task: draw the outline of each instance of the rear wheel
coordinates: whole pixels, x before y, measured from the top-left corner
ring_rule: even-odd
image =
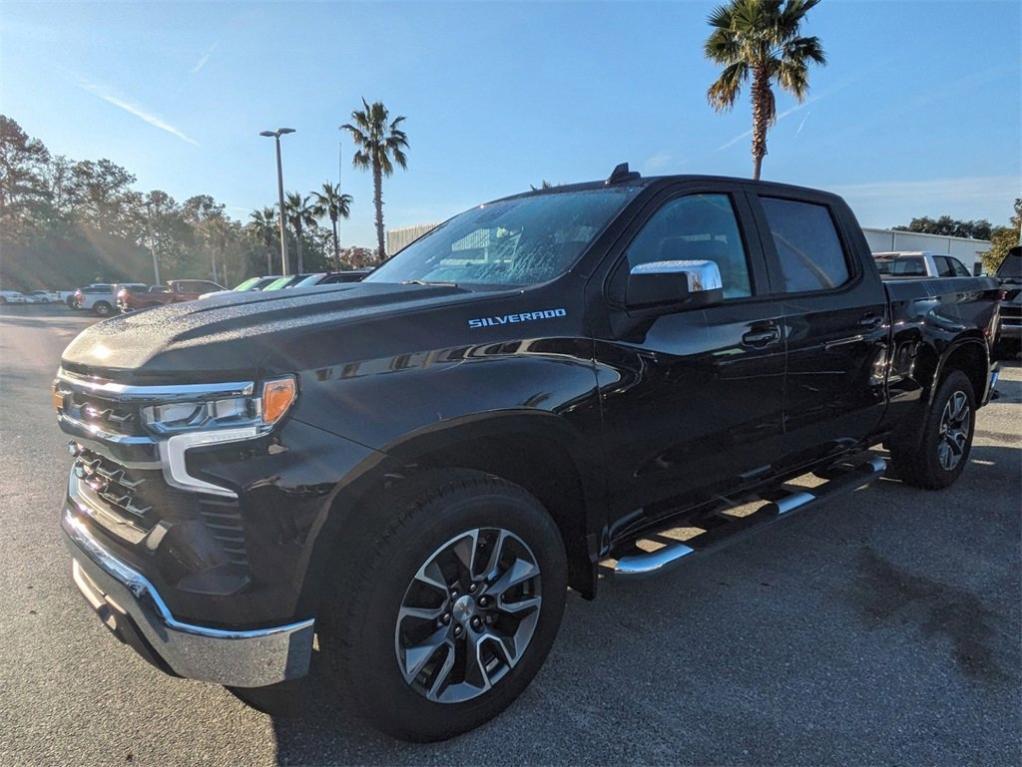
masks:
[[[320,642],[333,676],[341,678],[369,719],[382,730],[401,738],[421,741],[445,739],[474,728],[498,714],[523,691],[542,664],[555,638],[563,611],[567,581],[566,559],[559,531],[543,507],[522,488],[478,471],[440,471],[408,481],[405,487],[385,498],[361,536],[349,540],[330,604],[324,606],[320,621]]]
[[[103,317],[109,316],[112,312],[112,306],[108,302],[102,301],[97,301],[93,307],[93,312],[97,315]]]
[[[892,446],[892,462],[902,480],[909,484],[928,489],[941,489],[949,486],[959,477],[967,463],[971,449],[975,424],[975,397],[970,380],[964,372],[955,369],[946,376],[929,406],[920,416],[920,422],[913,432],[919,439],[914,445],[909,439]]]

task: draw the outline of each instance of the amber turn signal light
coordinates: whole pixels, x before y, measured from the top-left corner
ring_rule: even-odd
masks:
[[[263,386],[262,393],[262,416],[265,423],[274,424],[284,415],[296,399],[297,391],[296,381],[292,378],[284,378],[266,382]]]
[[[65,397],[65,393],[55,388],[51,392],[53,406],[58,411],[64,409]]]

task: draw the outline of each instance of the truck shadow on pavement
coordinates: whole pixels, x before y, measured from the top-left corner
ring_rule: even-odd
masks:
[[[332,689],[318,672],[318,656],[289,717],[272,718],[279,764],[430,764],[611,762],[708,764],[924,762],[953,763],[975,759],[1009,763],[1018,750],[1016,705],[1021,683],[1018,645],[1022,594],[1019,555],[1022,448],[976,444],[965,476],[950,490],[933,494],[903,485],[893,476],[663,576],[639,582],[603,581],[595,604],[570,595],[558,642],[534,683],[503,715],[477,730],[443,744],[405,744],[371,730],[350,701]],[[934,731],[921,723],[981,715],[987,726]]]

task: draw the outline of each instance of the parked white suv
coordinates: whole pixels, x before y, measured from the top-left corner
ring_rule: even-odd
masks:
[[[139,287],[144,290],[148,287],[141,283],[121,283],[116,285],[107,283],[95,283],[80,288],[75,292],[74,303],[74,308],[82,310],[90,310],[97,315],[103,317],[109,316],[117,311],[117,304],[115,288],[124,288]]]

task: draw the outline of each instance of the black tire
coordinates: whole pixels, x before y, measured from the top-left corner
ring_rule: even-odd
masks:
[[[970,379],[961,370],[951,370],[942,381],[930,405],[916,417],[916,422],[903,438],[892,444],[891,456],[893,465],[900,478],[909,485],[933,490],[946,488],[955,482],[964,469],[968,461],[975,429],[975,397]],[[945,424],[950,408],[954,408],[953,399],[959,402],[963,394],[968,409],[962,422],[965,432],[963,441],[957,451],[950,446],[957,441],[945,435]],[[954,460],[952,467],[947,465],[946,455],[951,455]]]
[[[73,309],[77,308],[74,297],[73,295],[67,297],[64,302],[69,308]]]
[[[446,739],[475,728],[500,713],[519,696],[542,665],[555,639],[563,612],[567,582],[566,553],[557,527],[541,504],[521,487],[478,471],[442,469],[405,480],[365,512],[368,517],[356,535],[346,537],[336,559],[341,563],[317,622],[326,673],[334,684],[342,684],[372,725],[397,738],[420,742]],[[470,638],[466,622],[459,640],[449,638],[451,650],[440,646],[420,675],[408,683],[397,658],[407,625],[397,618],[413,589],[422,587],[415,574],[439,556],[449,556],[451,541],[472,540],[469,550],[484,552],[485,536],[497,529],[507,531],[513,548],[523,541],[539,569],[536,605],[532,631],[515,663],[505,663],[494,653],[487,663],[486,680],[496,671],[500,674],[487,690],[459,703],[429,700],[421,690],[425,674],[436,680],[444,673],[448,652],[454,660],[445,677],[444,694],[455,689],[458,662],[454,647]],[[456,608],[445,614],[451,632],[458,630],[456,578],[452,576],[441,605],[454,604]],[[488,601],[494,613],[506,602],[503,596],[482,598],[472,609]],[[426,633],[446,630],[440,620],[424,623]],[[498,630],[504,617],[488,616],[496,625],[482,624],[484,632]],[[513,552],[511,570],[521,562]],[[478,597],[486,587],[484,581],[474,593]],[[474,529],[480,537],[465,538]]]
[[[102,317],[106,317],[111,315],[113,311],[112,305],[105,301],[97,301],[92,308],[93,312],[98,316]]]

